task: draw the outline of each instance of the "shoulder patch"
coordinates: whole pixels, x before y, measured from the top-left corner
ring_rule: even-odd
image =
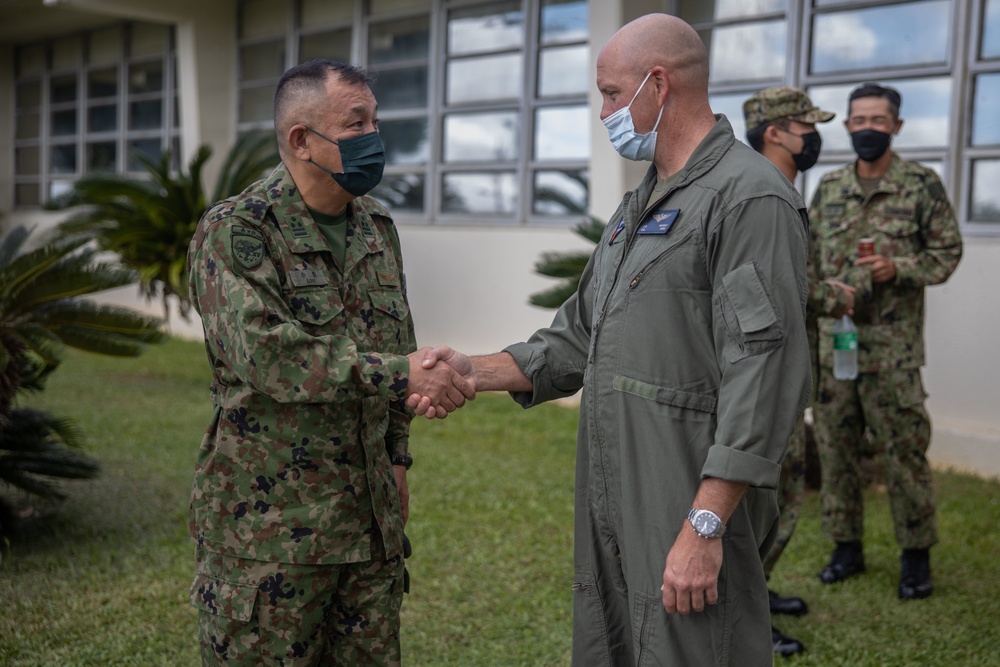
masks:
[[[247,269],[254,269],[262,262],[264,255],[264,237],[262,233],[249,227],[239,226],[233,226],[231,232],[231,253],[237,263]]]
[[[934,180],[928,187],[928,194],[934,199],[941,199],[946,198],[946,193],[943,184],[938,180]]]

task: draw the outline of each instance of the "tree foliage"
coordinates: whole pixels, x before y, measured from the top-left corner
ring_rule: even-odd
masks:
[[[573,252],[544,252],[534,266],[535,271],[541,275],[560,279],[560,283],[546,290],[531,295],[530,304],[545,308],[557,309],[577,290],[583,271],[593,252],[575,251]],[[573,231],[582,237],[596,244],[600,239],[606,226],[605,222],[595,217],[590,218],[574,226]]]
[[[208,195],[203,186],[202,170],[212,153],[210,146],[202,145],[188,164],[186,172],[171,173],[171,155],[168,150],[157,160],[136,154],[146,173],[142,179],[114,173],[95,173],[86,175],[75,183],[72,190],[50,203],[48,208],[76,210],[59,226],[59,234],[65,238],[94,240],[100,249],[116,253],[124,265],[136,272],[141,295],[148,300],[161,299],[165,315],[170,297],[177,298],[181,315],[186,319],[190,316],[186,269],[187,249],[198,222],[207,205],[239,193],[279,161],[274,133],[262,131],[243,135],[229,151],[214,190]]]
[[[82,436],[71,422],[56,418],[47,412],[15,406],[18,393],[43,390],[46,378],[58,367],[67,346],[108,355],[133,356],[140,354],[147,344],[165,340],[161,320],[120,307],[101,304],[81,297],[134,283],[136,273],[118,265],[97,260],[97,251],[81,238],[58,237],[28,249],[29,230],[18,226],[0,239],[0,487],[7,486],[51,500],[62,497],[54,478],[89,478],[98,473],[99,463],[79,450]],[[11,517],[10,510],[0,511],[0,517]],[[5,529],[0,518],[0,534]]]

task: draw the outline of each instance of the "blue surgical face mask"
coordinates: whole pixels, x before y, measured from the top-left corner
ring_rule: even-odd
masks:
[[[343,172],[334,172],[310,159],[311,163],[330,174],[333,178],[345,191],[357,197],[366,194],[377,186],[381,180],[385,164],[384,150],[378,131],[335,141],[310,128],[306,129],[339,147]]]
[[[624,158],[637,161],[643,160],[652,161],[654,157],[657,138],[656,128],[661,120],[664,106],[660,107],[659,114],[652,130],[646,134],[640,134],[636,133],[630,110],[632,104],[648,79],[651,73],[649,72],[627,106],[608,116],[603,122],[608,130],[610,140],[617,152]]]

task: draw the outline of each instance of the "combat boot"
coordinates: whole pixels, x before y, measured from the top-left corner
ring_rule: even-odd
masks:
[[[902,600],[923,599],[929,597],[932,593],[932,582],[929,563],[929,549],[904,549],[901,558],[901,573],[898,597]]]
[[[832,554],[829,564],[820,572],[819,577],[823,583],[828,584],[837,583],[854,575],[865,571],[865,566],[861,541],[838,542]]]

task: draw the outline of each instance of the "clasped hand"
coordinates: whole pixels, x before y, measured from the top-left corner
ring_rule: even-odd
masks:
[[[474,371],[470,359],[446,346],[440,346],[436,348],[424,348],[409,355],[410,364],[409,395],[406,402],[418,415],[422,415],[430,419],[436,418],[443,419],[451,412],[463,406],[466,400],[474,400],[476,392],[476,385]]]

